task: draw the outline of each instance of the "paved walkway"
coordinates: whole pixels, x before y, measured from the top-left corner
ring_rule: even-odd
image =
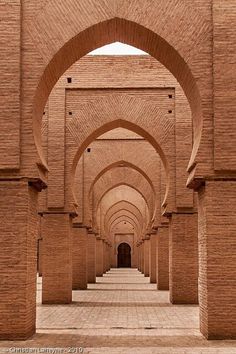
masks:
[[[0,349],[4,347],[45,348],[65,348],[63,349],[56,349],[53,353],[51,349],[35,350],[34,353],[55,354],[79,353],[82,347],[84,353],[131,354],[160,354],[164,353],[183,354],[207,353],[212,354],[224,353],[236,354],[236,341],[206,341],[199,332],[199,311],[198,306],[190,306],[170,305],[167,291],[156,291],[156,285],[148,283],[150,278],[146,278],[135,269],[113,269],[105,275],[97,279],[97,284],[90,284],[87,291],[73,291],[73,303],[69,305],[41,305],[41,279],[38,280],[37,333],[32,339],[25,342],[0,342]]]

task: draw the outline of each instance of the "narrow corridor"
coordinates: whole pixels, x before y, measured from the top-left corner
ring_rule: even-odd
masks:
[[[181,354],[209,353],[213,354],[220,353],[236,353],[235,341],[208,341],[199,333],[199,308],[195,305],[173,305],[169,303],[169,291],[156,291],[156,284],[150,284],[149,279],[135,269],[120,268],[122,269],[112,269],[102,277],[97,277],[97,284],[89,284],[88,290],[78,291],[73,291],[73,302],[69,305],[41,305],[41,278],[38,278],[37,323],[37,333],[30,342],[1,342],[2,346],[18,347],[71,348],[84,348],[83,353],[99,353],[116,354],[143,353],[147,354],[152,353],[160,354],[164,353]],[[64,353],[68,353],[67,349]]]

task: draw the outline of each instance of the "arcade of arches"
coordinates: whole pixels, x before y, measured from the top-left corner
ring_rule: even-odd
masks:
[[[108,291],[107,284],[143,282],[140,291],[152,290],[154,296],[166,296],[165,303],[171,310],[200,311],[195,330],[204,344],[212,342],[205,340],[222,339],[218,346],[228,354],[236,350],[235,340],[236,336],[236,108],[235,100],[236,74],[236,38],[234,30],[236,23],[236,0],[201,0],[190,2],[186,0],[138,0],[131,2],[127,0],[66,0],[62,2],[57,0],[5,0],[0,5],[1,56],[0,61],[1,82],[0,155],[0,338],[7,347],[9,340],[28,340],[33,334],[37,345],[36,312],[37,307],[37,327],[50,309],[61,305],[66,311],[87,297],[88,307],[92,290],[99,293],[99,283]],[[116,41],[123,42],[143,50],[148,55],[130,56],[106,56],[86,55],[94,49]],[[152,306],[165,306],[152,301]],[[175,338],[181,330],[176,327]],[[94,322],[92,313],[89,321]]]

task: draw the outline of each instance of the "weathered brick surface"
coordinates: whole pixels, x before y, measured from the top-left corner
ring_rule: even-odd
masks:
[[[201,331],[208,339],[232,338],[236,339],[236,309],[235,305],[236,293],[236,266],[236,244],[235,240],[236,228],[236,210],[234,206],[236,202],[235,189],[236,191],[236,181],[207,181],[205,186],[199,191],[199,255],[200,259],[199,280],[200,324]]]
[[[236,75],[236,60],[235,56],[236,48],[236,38],[234,30],[236,26],[236,8],[234,0],[229,0],[225,2],[218,0],[212,0],[213,12],[213,28],[214,32],[213,43],[213,60],[214,92],[214,168],[219,171],[223,171],[227,170],[231,171],[235,171],[236,167],[236,122],[235,118],[236,112],[235,97]]]
[[[158,228],[157,239],[157,257],[156,255],[157,268],[156,272],[157,272],[156,276],[157,282],[157,289],[160,290],[169,290],[169,230],[168,226],[162,226]]]
[[[1,181],[0,186],[0,218],[2,221],[0,224],[1,245],[0,243],[0,277],[1,281],[0,302],[0,339],[23,339],[29,337],[35,333],[35,328],[36,306],[35,300],[36,296],[36,265],[37,233],[37,223],[38,221],[36,212],[37,202],[37,194],[35,190],[28,186],[28,180],[24,181]]]
[[[48,133],[48,160],[47,160],[50,171],[48,180],[47,199],[47,208],[64,208],[65,180],[64,174],[65,160],[65,146],[66,148],[65,139],[65,91],[63,88],[57,87],[52,92],[50,96],[48,106],[49,106]]]
[[[177,304],[198,304],[198,221],[197,214],[172,214],[170,221],[169,249],[170,269],[170,302]]]
[[[88,244],[87,246],[88,241],[88,237],[87,230],[85,227],[81,227],[74,225],[73,226],[72,230],[73,234],[73,250],[72,261],[73,265],[72,280],[72,286],[73,290],[82,290],[87,289],[88,278],[87,275],[87,269],[88,263],[87,258]]]
[[[0,169],[20,169],[20,123],[21,101],[21,18],[21,2],[17,0],[7,1],[5,0],[0,2],[0,16],[1,20],[0,25],[0,44],[1,48],[0,65],[1,78],[0,85],[0,130],[1,134],[0,147]]]
[[[42,271],[43,275],[42,284],[42,302],[45,304],[70,303],[72,299],[72,227],[70,215],[66,214],[44,214],[42,221],[43,249],[43,264]]]

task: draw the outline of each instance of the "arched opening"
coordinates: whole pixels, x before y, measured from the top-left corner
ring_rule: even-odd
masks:
[[[78,132],[79,138],[79,147],[74,157],[71,170],[71,185],[75,203],[76,205],[76,197],[74,193],[74,187],[75,179],[74,179],[78,162],[86,148],[96,139],[100,136],[104,134],[117,128],[123,128],[137,134],[146,140],[154,149],[160,157],[164,168],[165,176],[165,194],[162,203],[163,208],[165,208],[167,204],[167,200],[170,187],[170,164],[164,151],[158,140],[149,132],[142,127],[142,124],[139,125],[129,120],[121,119],[111,120],[111,116],[110,111],[107,115],[108,123],[102,124],[102,114],[104,117],[104,112],[100,113],[101,115],[101,119],[96,114],[94,118],[93,125],[87,128],[87,137],[84,132]],[[120,103],[127,109],[125,114],[127,118],[127,111],[131,102],[131,100],[135,102],[135,99],[131,99],[128,103],[122,102]],[[143,118],[143,112],[138,110],[137,115],[131,117],[138,120]],[[70,122],[71,125],[69,129],[76,131],[76,118]],[[146,175],[142,171],[142,169],[137,169],[146,179]],[[87,122],[88,116],[83,117],[80,116],[80,122],[84,118]],[[112,168],[113,166],[117,166],[117,162],[108,167],[108,169]],[[152,111],[153,116],[156,116],[156,112]],[[128,162],[127,166],[134,166]],[[89,128],[92,132],[88,135]],[[119,162],[126,164],[123,160]],[[97,178],[101,177],[100,173]],[[95,126],[97,129],[94,130]],[[98,180],[96,178],[95,182]],[[106,172],[106,170],[102,172]]]
[[[118,246],[117,259],[117,267],[120,268],[130,268],[131,266],[131,248],[129,244],[124,242]]]

